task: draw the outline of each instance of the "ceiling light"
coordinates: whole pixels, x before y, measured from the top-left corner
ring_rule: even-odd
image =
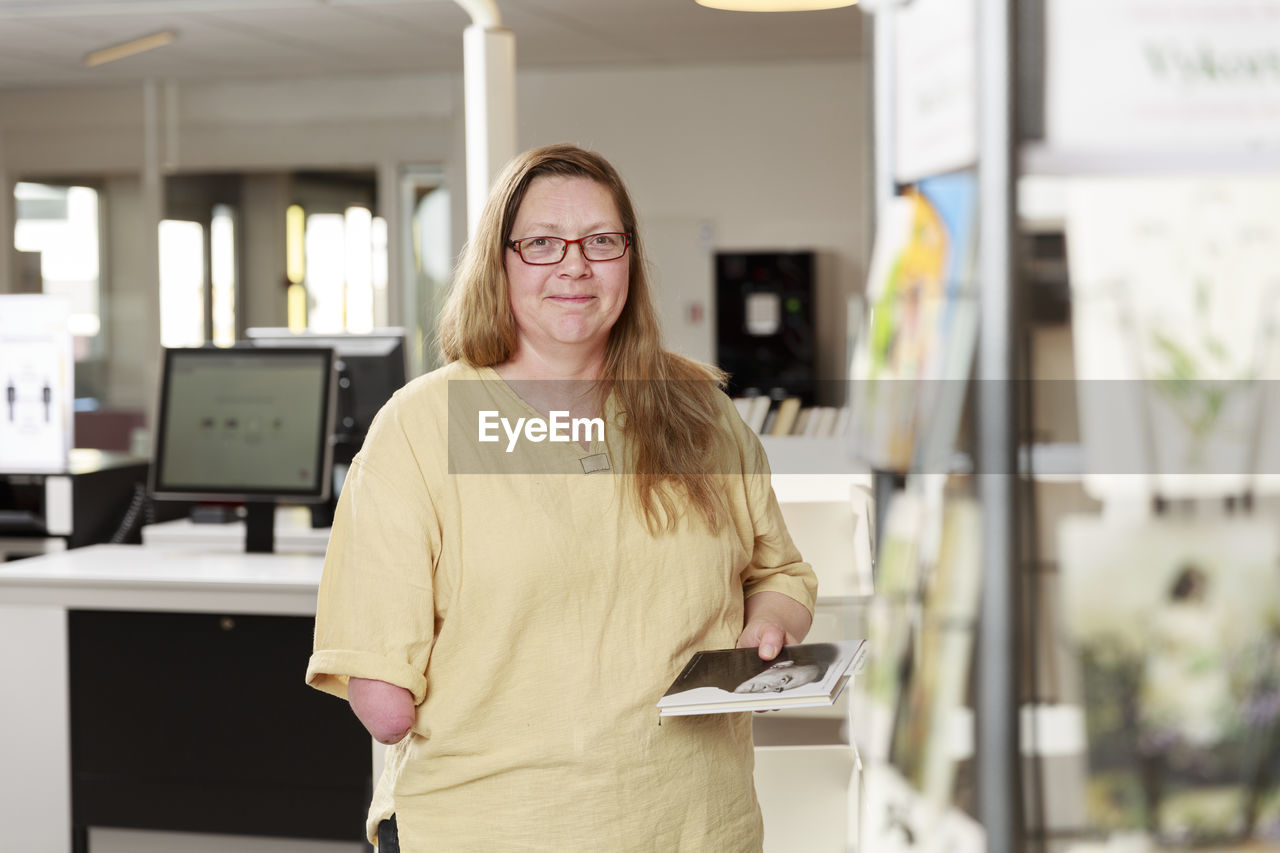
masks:
[[[84,57],[83,64],[87,67],[94,67],[170,44],[176,39],[177,33],[172,30],[158,32],[129,41],[91,52]]]
[[[855,5],[859,0],[695,0],[700,5],[710,8],[735,11],[764,12],[783,12],[825,10]]]

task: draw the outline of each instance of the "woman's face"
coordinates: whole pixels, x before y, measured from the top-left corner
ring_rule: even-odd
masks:
[[[817,681],[821,674],[818,666],[813,664],[797,665],[790,661],[781,661],[744,682],[735,689],[734,693],[752,693],[779,692]]]
[[[588,261],[583,257],[580,244],[572,244],[559,264],[527,265],[513,248],[505,251],[505,268],[508,277],[511,307],[517,327],[519,346],[545,352],[566,348],[603,353],[609,332],[621,313],[628,294],[629,261],[626,255],[609,261]],[[623,225],[611,195],[604,185],[583,177],[541,176],[530,182],[507,239],[513,241],[544,236],[574,240],[593,234],[624,231]]]

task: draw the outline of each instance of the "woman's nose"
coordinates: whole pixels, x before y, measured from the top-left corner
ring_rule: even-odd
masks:
[[[590,263],[585,257],[584,251],[581,243],[571,243],[566,248],[566,253],[560,264],[561,272],[572,273],[590,270]]]

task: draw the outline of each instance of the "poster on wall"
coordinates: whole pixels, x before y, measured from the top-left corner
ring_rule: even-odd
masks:
[[[56,473],[66,471],[73,442],[73,357],[72,338],[68,329],[69,305],[63,298],[45,295],[0,295],[0,410],[0,471],[8,473]]]
[[[1053,148],[1068,151],[1177,151],[1206,150],[1218,155],[1230,152],[1280,151],[1280,2],[1266,0],[1051,0],[1046,9],[1046,143]]]
[[[1093,178],[1073,180],[1068,188],[1066,234],[1071,278],[1075,368],[1085,466],[1085,489],[1096,497],[1154,495],[1167,498],[1217,497],[1277,490],[1280,482],[1280,352],[1280,271],[1275,248],[1280,245],[1280,179],[1180,177],[1176,178]]]
[[[1219,517],[1122,520],[1096,516],[1068,516],[1058,530],[1063,621],[1078,657],[1088,745],[1085,801],[1089,831],[1126,839],[1126,849],[1273,849],[1280,827],[1280,569],[1280,537],[1271,518]]]
[[[975,0],[917,0],[894,10],[894,78],[895,97],[893,171],[898,183],[912,182],[928,176],[970,167],[977,161],[977,16]]]

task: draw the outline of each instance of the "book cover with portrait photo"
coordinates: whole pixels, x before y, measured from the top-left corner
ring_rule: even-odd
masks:
[[[657,704],[662,716],[737,712],[802,707],[822,707],[834,704],[852,676],[859,670],[866,655],[866,640],[853,640],[827,643],[785,645],[774,660],[761,660],[757,649],[751,648],[700,651],[695,653]]]

